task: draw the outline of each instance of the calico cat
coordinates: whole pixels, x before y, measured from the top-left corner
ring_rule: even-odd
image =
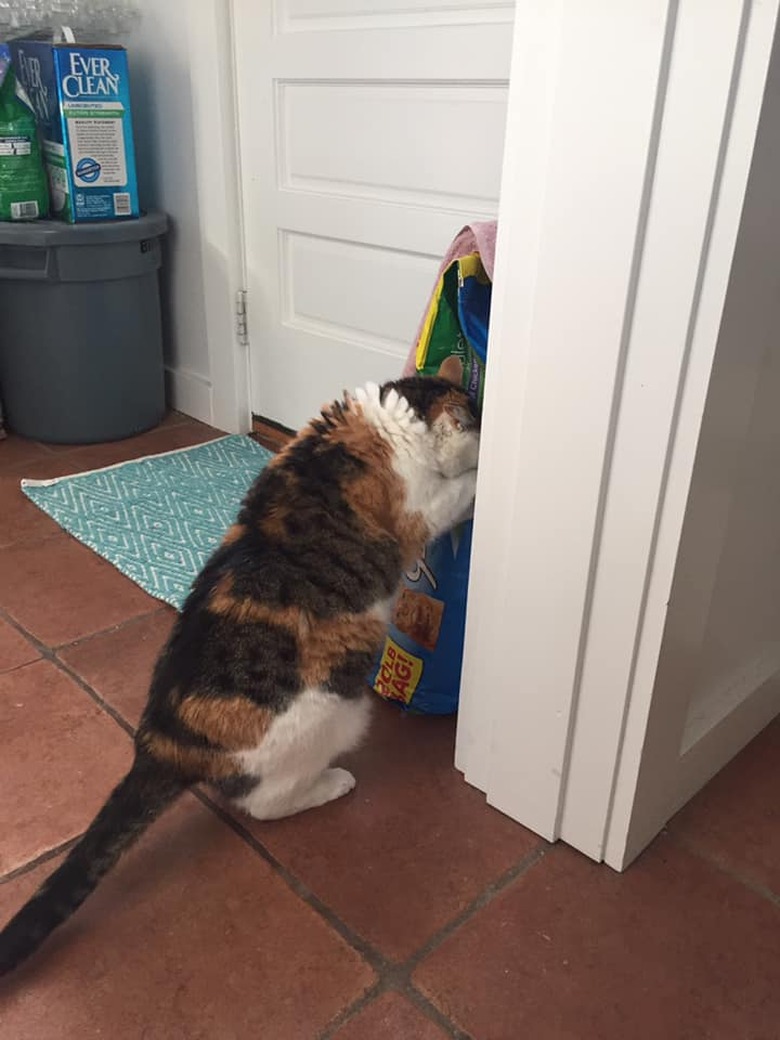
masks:
[[[327,407],[262,472],[246,496],[237,519],[199,575],[157,663],[136,738],[134,764],[66,859],[0,934],[0,975],[13,970],[80,906],[126,849],[190,786],[204,781],[256,819],[271,820],[320,806],[351,791],[355,777],[330,762],[356,746],[366,731],[369,715],[367,676],[383,642],[402,577],[429,542],[467,517],[474,499],[479,439],[477,415],[466,393],[445,379],[412,377],[358,391]]]

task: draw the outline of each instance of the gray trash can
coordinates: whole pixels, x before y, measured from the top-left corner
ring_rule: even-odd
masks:
[[[167,217],[160,213],[149,213],[133,220],[71,226],[50,220],[30,223],[0,223],[0,385],[7,427],[22,436],[55,443],[88,443],[125,438],[155,426],[165,412],[163,359],[158,271],[161,265],[161,238],[167,230]]]

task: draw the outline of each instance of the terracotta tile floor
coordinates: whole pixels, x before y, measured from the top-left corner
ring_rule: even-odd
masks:
[[[453,720],[408,718],[379,703],[372,735],[352,762],[360,783],[351,797],[294,819],[263,825],[230,814],[197,792],[188,796],[147,834],[79,913],[18,973],[0,984],[0,1040],[65,1040],[102,1036],[114,1040],[453,1040],[776,1040],[780,1035],[780,721],[769,727],[687,807],[633,867],[620,876],[559,845],[553,848],[491,809],[452,767]],[[12,914],[81,831],[130,760],[130,731],[138,719],[154,659],[174,615],[64,533],[20,494],[18,478],[56,476],[202,441],[216,432],[174,413],[159,429],[122,443],[78,448],[52,448],[13,438],[0,443],[0,922]]]

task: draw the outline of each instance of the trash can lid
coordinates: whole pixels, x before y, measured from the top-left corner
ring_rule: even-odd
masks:
[[[10,222],[0,222],[0,245],[28,247],[50,247],[76,245],[98,245],[138,241],[162,236],[168,228],[168,216],[163,212],[150,211],[137,218],[131,218],[115,221],[101,221],[73,225],[60,221],[46,220]]]

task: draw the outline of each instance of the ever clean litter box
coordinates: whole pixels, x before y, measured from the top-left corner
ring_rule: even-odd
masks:
[[[49,43],[35,40],[16,40],[10,44],[16,73],[32,104],[40,127],[50,186],[51,207],[53,215],[70,223],[139,216],[139,210],[130,103],[127,55],[123,47]]]

